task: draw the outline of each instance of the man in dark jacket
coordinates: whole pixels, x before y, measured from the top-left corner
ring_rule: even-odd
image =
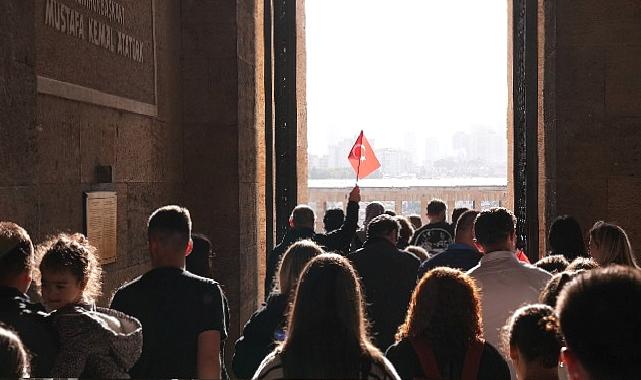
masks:
[[[384,214],[373,219],[369,224],[367,230],[367,239],[363,248],[356,251],[348,256],[361,278],[367,304],[367,313],[373,325],[374,341],[375,345],[383,351],[393,343],[395,333],[404,320],[407,310],[410,298],[416,283],[415,273],[419,266],[419,259],[411,253],[397,249],[396,245],[400,227],[397,221],[391,216]]]
[[[442,200],[434,199],[429,202],[427,209],[427,215],[429,223],[416,230],[410,245],[420,246],[429,252],[430,257],[445,250],[453,240],[453,226],[446,222],[447,206]]]
[[[32,281],[31,273],[33,264],[33,245],[27,232],[18,225],[8,222],[0,222],[0,321],[16,332],[31,355],[32,377],[50,377],[50,373],[57,351],[57,346],[55,336],[42,307],[32,303],[26,293]]]
[[[427,271],[437,267],[448,267],[465,271],[469,270],[477,265],[481,259],[481,255],[474,246],[474,235],[473,228],[475,219],[479,212],[474,210],[470,210],[465,212],[460,216],[456,225],[455,242],[449,245],[445,251],[437,254],[426,261],[419,267],[418,276],[419,280]]]
[[[289,247],[297,241],[309,239],[323,247],[326,251],[346,254],[353,239],[357,228],[360,197],[360,188],[356,186],[350,191],[345,221],[339,229],[328,233],[318,233],[314,232],[315,216],[314,212],[309,206],[303,205],[298,205],[292,212],[290,219],[290,225],[291,229],[285,235],[281,243],[276,246],[270,253],[267,259],[265,285],[265,299],[273,289],[273,279],[276,273],[281,257]]]

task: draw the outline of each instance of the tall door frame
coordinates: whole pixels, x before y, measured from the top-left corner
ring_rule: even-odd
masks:
[[[289,215],[298,202],[298,171],[297,147],[298,143],[297,76],[297,50],[296,27],[297,23],[296,0],[265,0],[265,42],[266,134],[267,161],[266,182],[268,188],[266,192],[267,218],[267,246],[268,250],[284,236],[289,222]]]
[[[265,87],[267,168],[266,172],[267,238],[268,249],[281,239],[287,229],[289,213],[297,203],[297,124],[296,73],[297,62],[296,45],[296,0],[265,0]],[[512,0],[512,37],[513,59],[511,68],[513,84],[512,102],[513,112],[513,167],[514,212],[517,218],[517,236],[520,247],[524,248],[532,261],[538,259],[539,242],[538,155],[537,127],[538,107],[538,50],[537,32],[538,0]]]
[[[538,52],[538,0],[512,0],[512,24],[513,58],[512,65],[513,91],[512,95],[513,117],[513,178],[514,210],[517,221],[517,233],[518,245],[525,250],[530,260],[535,262],[539,258],[539,234],[538,163]]]

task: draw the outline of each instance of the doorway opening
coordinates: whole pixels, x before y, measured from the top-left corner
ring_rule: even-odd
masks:
[[[266,0],[266,42],[267,135],[268,158],[267,184],[273,184],[267,195],[273,219],[268,212],[268,247],[286,231],[288,215],[297,203],[306,202],[316,209],[320,220],[326,208],[339,207],[353,183],[346,155],[361,128],[371,140],[383,168],[361,183],[365,201],[384,201],[398,213],[422,213],[431,197],[444,197],[450,207],[470,206],[478,209],[500,205],[513,209],[516,215],[519,243],[533,260],[538,257],[537,44],[537,2],[533,0],[508,0],[501,5],[471,2],[463,9],[453,10],[454,18],[426,9],[435,5],[416,0],[399,3],[360,1],[330,5],[334,0]],[[466,181],[452,174],[469,173]],[[488,104],[500,104],[490,110],[483,109]],[[301,144],[308,149],[307,155],[300,152]],[[428,8],[412,10],[406,5]],[[486,11],[494,20],[482,17]],[[481,194],[471,195],[476,188]]]

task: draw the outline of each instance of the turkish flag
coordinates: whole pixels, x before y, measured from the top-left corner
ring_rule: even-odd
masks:
[[[366,177],[381,166],[370,145],[362,130],[348,156],[348,158],[353,168],[357,175],[357,180],[362,179]]]

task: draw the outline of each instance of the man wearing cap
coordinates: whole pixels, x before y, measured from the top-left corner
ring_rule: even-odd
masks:
[[[34,251],[33,245],[27,232],[15,223],[7,222],[0,222],[0,322],[15,330],[31,354],[31,376],[36,377],[48,377],[57,352],[56,341],[52,330],[41,306],[32,303],[26,293],[31,283]]]

